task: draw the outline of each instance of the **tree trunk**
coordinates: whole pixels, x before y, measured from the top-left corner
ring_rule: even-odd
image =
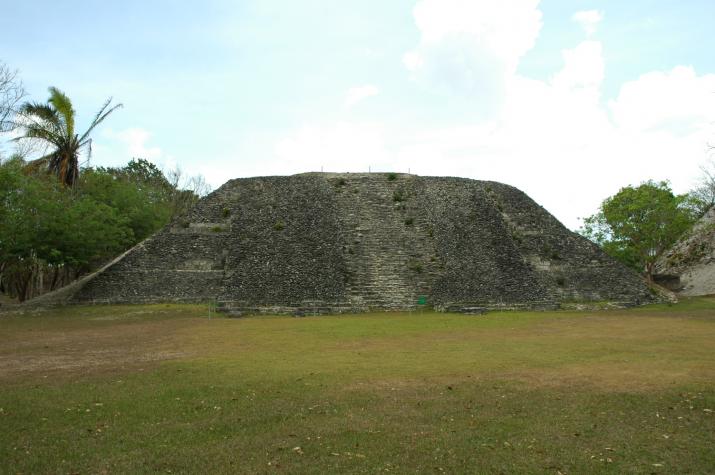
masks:
[[[652,284],[653,282],[653,272],[655,264],[655,262],[646,262],[645,269],[645,275],[647,282]]]

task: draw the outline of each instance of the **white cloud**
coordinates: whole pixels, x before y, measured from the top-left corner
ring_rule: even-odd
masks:
[[[119,141],[125,146],[128,154],[131,158],[143,158],[152,161],[162,156],[162,151],[160,147],[148,147],[147,143],[151,137],[151,133],[141,128],[130,128],[114,132],[112,129],[106,129],[102,132],[105,137]]]
[[[386,148],[385,130],[383,124],[348,122],[342,121],[334,124],[320,125],[305,125],[278,141],[275,147],[275,156],[281,164],[280,168],[284,173],[296,173],[321,170],[334,172],[353,171],[367,171],[369,167],[378,169],[390,163],[390,154]]]
[[[704,128],[711,129],[715,116],[715,74],[698,76],[692,67],[679,66],[670,71],[664,72],[658,71],[645,74],[636,80],[624,84],[617,98],[609,103],[615,123],[622,129],[630,131],[645,131],[670,130],[684,135]]]
[[[573,49],[569,49],[562,51],[562,55],[564,62],[564,67],[552,79],[553,86],[560,89],[567,89],[575,92],[582,91],[597,95],[599,91],[605,75],[605,65],[602,52],[602,46],[600,42],[594,41],[584,41]]]
[[[142,128],[135,127],[116,131],[110,128],[102,130],[102,138],[109,139],[110,144],[105,143],[99,144],[95,156],[103,163],[109,162],[115,165],[125,164],[130,160],[134,158],[142,158],[154,163],[165,170],[170,170],[176,168],[177,162],[174,157],[163,152],[161,148],[157,146],[152,146],[148,144],[152,137],[152,133]],[[119,148],[115,145],[110,143],[119,144]]]
[[[498,2],[483,0],[421,0],[412,11],[421,36],[420,44],[413,50],[405,53],[402,60],[413,79],[429,88],[465,99],[471,99],[465,106],[473,108],[476,103],[486,113],[492,112],[499,105],[504,93],[503,84],[516,70],[520,58],[533,47],[542,25],[541,13],[538,9],[539,0],[505,0]]]
[[[602,21],[604,17],[603,13],[597,10],[586,10],[577,12],[572,16],[572,20],[579,24],[587,34],[590,36],[596,32],[598,24]]]
[[[432,44],[444,41],[454,36],[464,35],[493,52],[499,57],[509,62],[511,67],[515,68],[519,58],[533,46],[541,28],[541,13],[538,9],[539,0],[505,0],[498,2],[483,0],[422,0],[415,7],[413,12],[416,24],[421,33],[422,44]]]
[[[697,165],[706,159],[705,144],[712,135],[715,118],[715,75],[698,76],[692,68],[679,67],[667,72],[652,72],[623,85],[617,98],[606,104],[601,98],[605,69],[602,43],[590,40],[562,52],[563,67],[546,82],[511,74],[501,84],[506,96],[499,112],[483,120],[437,127],[412,124],[373,124],[341,123],[305,126],[282,138],[276,148],[281,170],[293,172],[319,169],[322,164],[326,171],[366,171],[369,166],[378,171],[396,170],[428,175],[452,175],[500,181],[517,186],[573,229],[579,226],[577,218],[593,213],[603,199],[629,184],[636,184],[648,179],[670,179],[677,193],[687,191],[698,171]]]
[[[422,58],[419,53],[415,51],[410,51],[412,52],[405,53],[403,57],[403,62],[406,68],[410,71],[416,71],[423,67],[424,63]]]
[[[376,86],[372,85],[366,85],[362,86],[359,86],[349,89],[346,95],[344,102],[344,106],[347,108],[351,108],[360,102],[370,97],[378,95],[380,91]]]

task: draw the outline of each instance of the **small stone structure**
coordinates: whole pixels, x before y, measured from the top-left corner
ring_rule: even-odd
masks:
[[[480,313],[488,309],[555,308],[562,302],[607,301],[630,305],[653,300],[652,294],[640,277],[603,253],[597,246],[569,230],[517,188],[498,183],[458,178],[426,177],[404,174],[345,174],[311,173],[289,176],[262,177],[231,180],[199,202],[186,216],[178,219],[78,286],[68,297],[73,302],[117,303],[217,301],[222,308],[237,313],[285,313],[302,314],[414,309],[423,304],[439,310]]]

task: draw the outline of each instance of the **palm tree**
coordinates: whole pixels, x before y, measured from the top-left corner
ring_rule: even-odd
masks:
[[[112,97],[107,100],[97,114],[86,131],[81,135],[75,133],[75,111],[69,98],[61,91],[54,87],[49,87],[50,97],[46,104],[26,102],[20,107],[21,124],[24,134],[14,140],[35,139],[54,149],[47,155],[28,164],[33,168],[47,167],[48,171],[57,175],[60,181],[67,186],[73,187],[79,179],[79,155],[82,148],[87,147],[91,156],[91,141],[90,134],[96,126],[105,120],[108,115],[123,105],[119,104],[110,107]]]

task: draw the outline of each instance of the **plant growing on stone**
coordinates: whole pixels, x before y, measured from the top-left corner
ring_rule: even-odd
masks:
[[[395,173],[388,173],[387,176],[387,180],[390,181],[395,181],[397,178],[397,174]]]
[[[408,265],[408,269],[414,272],[419,274],[422,273],[423,268],[421,263],[417,260],[413,259],[409,261]]]

